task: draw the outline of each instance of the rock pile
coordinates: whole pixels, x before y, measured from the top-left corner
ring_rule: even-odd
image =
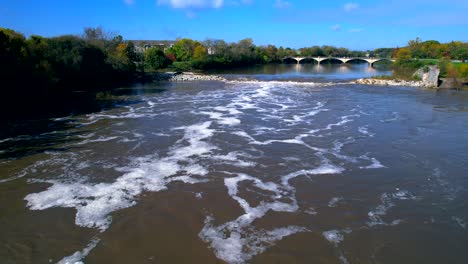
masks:
[[[416,71],[413,75],[421,79],[425,87],[431,88],[435,88],[438,87],[439,83],[438,84],[440,70],[435,66],[424,66]]]
[[[360,84],[372,85],[387,86],[407,86],[422,87],[426,87],[424,83],[421,81],[408,81],[395,79],[393,80],[375,79],[371,79],[364,78],[353,81],[353,83]]]
[[[211,75],[197,74],[190,72],[186,72],[182,73],[172,73],[171,77],[167,80],[170,81],[178,82],[193,81],[226,81],[226,79],[222,77],[215,75]]]

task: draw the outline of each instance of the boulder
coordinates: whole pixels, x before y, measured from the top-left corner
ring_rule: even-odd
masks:
[[[425,87],[431,87],[433,88],[438,87],[438,83],[440,71],[437,66],[424,66],[416,71],[413,75],[419,77]]]

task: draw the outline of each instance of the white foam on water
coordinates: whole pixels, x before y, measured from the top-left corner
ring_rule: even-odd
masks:
[[[342,168],[329,163],[330,162],[326,159],[322,158],[322,164],[318,167],[314,169],[302,170],[290,173],[282,177],[281,178],[283,188],[289,189],[293,189],[293,187],[289,185],[289,180],[293,179],[299,176],[308,175],[334,174],[339,174],[343,172],[345,170]]]
[[[45,166],[65,164],[65,167],[69,166],[73,166],[74,168],[81,169],[88,167],[88,162],[81,162],[78,164],[71,163],[70,160],[75,160],[77,155],[76,153],[73,153],[66,158],[63,157],[61,153],[47,151],[43,153],[52,156],[45,160],[39,160],[28,166],[24,167],[21,171],[17,172],[14,176],[4,179],[0,179],[0,183],[3,183],[23,178],[29,175],[29,176],[40,171],[44,173],[48,170],[43,168]]]
[[[338,230],[330,230],[322,233],[322,234],[325,238],[327,240],[332,243],[336,245],[343,241],[344,237],[342,233]]]
[[[199,156],[203,154],[208,153],[217,148],[216,147],[202,140],[210,137],[214,134],[215,130],[208,128],[213,124],[209,121],[203,123],[190,126],[175,128],[178,130],[182,129],[186,131],[182,141],[188,141],[189,145],[182,147],[179,146],[172,149],[173,150],[169,153],[177,159],[184,159],[188,158],[192,156]]]
[[[392,198],[400,200],[413,200],[417,198],[408,191],[404,190],[399,190],[398,188],[397,192],[396,192],[392,194]]]
[[[75,223],[80,226],[99,229],[101,232],[106,230],[111,223],[111,212],[130,207],[136,204],[136,197],[146,190],[154,192],[166,189],[167,184],[174,181],[180,181],[191,184],[204,181],[190,176],[194,175],[203,176],[209,172],[190,158],[207,154],[215,148],[203,140],[213,136],[214,130],[209,128],[211,121],[182,128],[185,132],[184,137],[178,141],[178,145],[174,146],[167,157],[159,159],[150,156],[137,159],[133,168],[128,168],[127,172],[111,183],[101,183],[95,184],[79,182],[74,183],[54,181],[44,181],[53,185],[44,191],[27,195],[25,199],[30,210],[42,210],[54,207],[76,208]],[[169,177],[181,172],[187,174],[176,177]],[[180,161],[188,162],[186,166],[179,165]]]
[[[341,264],[349,264],[349,262],[346,258],[342,252],[340,252],[339,259]]]
[[[78,251],[73,254],[73,255],[65,257],[58,262],[56,263],[59,264],[83,264],[82,260],[95,248],[100,241],[100,239],[96,238],[94,238],[82,251]]]
[[[370,220],[367,224],[369,226],[382,225],[386,225],[386,223],[382,220],[382,216],[386,215],[388,209],[396,205],[390,201],[392,200],[390,199],[388,194],[385,193],[381,195],[381,204],[379,205],[373,210],[368,213],[368,216]]]
[[[370,158],[371,164],[367,166],[362,166],[359,168],[364,169],[372,169],[387,168],[382,164],[378,160],[374,158]]]
[[[227,112],[231,115],[235,115],[242,114],[242,112],[233,107],[229,107],[217,106],[218,107],[214,107],[214,110],[223,112]]]
[[[21,172],[12,177],[11,177],[4,179],[0,179],[0,183],[4,183],[19,179],[24,177],[28,174],[24,171],[21,171]]]
[[[283,121],[290,123],[293,125],[301,122],[305,121],[306,118],[314,116],[323,111],[328,111],[328,109],[322,109],[324,105],[324,103],[322,102],[317,102],[316,106],[312,108],[312,110],[306,113],[301,115],[297,115],[297,114],[292,116],[292,119],[283,119]]]
[[[257,89],[253,92],[256,92],[249,97],[253,98],[266,97],[270,95],[271,94],[270,90],[274,87],[273,86],[271,83],[264,83],[262,84],[260,89]]]
[[[341,264],[349,264],[349,262],[345,256],[342,250],[338,249],[339,244],[344,240],[344,233],[348,234],[352,232],[351,229],[346,229],[342,230],[331,230],[322,232],[322,234],[326,240],[333,244],[338,250],[338,258]]]
[[[77,137],[85,139],[88,139],[96,135],[95,134],[94,132],[91,133],[86,134],[82,135],[77,135]]]
[[[239,158],[239,157],[243,157],[252,158],[252,156],[245,153],[234,151],[235,152],[231,152],[226,155],[212,155],[210,158],[213,160],[217,160],[221,161],[226,164],[233,165],[239,167],[253,167],[257,165],[257,163],[252,161],[245,161]]]
[[[301,161],[301,159],[297,157],[282,157],[283,160],[290,162],[297,162]]]
[[[336,207],[339,202],[345,199],[342,198],[344,197],[334,197],[329,201],[328,206],[329,207]]]
[[[467,224],[462,218],[454,216],[452,216],[452,220],[454,220],[461,228],[465,229],[467,228]]]
[[[363,127],[359,127],[358,130],[361,134],[371,137],[374,137],[375,135],[375,134],[368,131],[368,126],[361,126]]]
[[[103,112],[95,114],[91,114],[87,116],[87,122],[82,122],[78,124],[83,125],[89,125],[97,122],[101,120],[112,119],[136,119],[148,117],[154,117],[160,114],[152,112],[144,112],[138,113],[134,111],[136,110],[132,108],[131,107],[129,112],[124,112],[113,115],[114,114],[106,114]]]
[[[87,139],[80,142],[74,143],[76,145],[82,145],[90,143],[103,142],[111,141],[116,139],[120,137],[115,136],[107,137],[103,137],[101,136],[95,139]]]
[[[348,115],[340,117],[341,120],[340,121],[336,123],[328,124],[325,129],[321,129],[324,130],[330,130],[334,127],[341,126],[347,123],[354,121],[355,120],[350,118],[355,117],[359,117],[359,115],[355,114],[353,115]]]
[[[204,227],[199,234],[201,239],[210,244],[210,247],[214,249],[215,255],[219,258],[229,263],[244,263],[255,255],[264,251],[276,241],[293,234],[306,231],[304,227],[291,226],[279,228],[268,231],[261,229],[256,229],[252,224],[255,220],[264,216],[268,211],[285,212],[295,212],[299,209],[295,196],[295,189],[289,183],[287,179],[283,180],[281,185],[273,182],[265,182],[252,176],[245,174],[234,174],[238,176],[224,179],[229,194],[239,205],[245,213],[233,220],[218,226],[213,226],[213,217],[207,217]],[[269,196],[274,200],[270,202],[261,201],[256,207],[252,206],[244,199],[238,195],[238,187],[239,183],[244,181],[251,181],[257,188],[273,193]],[[302,172],[297,172],[296,176],[303,174]],[[289,203],[284,202],[284,198],[290,201]]]
[[[53,118],[50,120],[57,121],[63,121],[68,120],[72,118],[72,116],[63,116],[65,117]]]
[[[236,223],[229,223],[219,226],[212,226],[213,217],[206,217],[205,225],[199,234],[200,238],[205,242],[210,243],[210,247],[214,250],[216,257],[228,263],[232,264],[245,263],[254,256],[263,252],[269,247],[271,247],[276,242],[287,236],[288,236],[301,232],[309,231],[307,229],[295,226],[282,227],[267,231],[263,230],[253,230],[253,228],[247,228],[243,226],[236,226]]]
[[[369,220],[371,220],[367,222],[367,226],[371,227],[379,225],[390,225],[381,218],[386,215],[388,210],[395,206],[394,200],[413,200],[417,198],[408,191],[404,190],[398,190],[397,192],[389,194],[385,193],[382,194],[380,199],[382,203],[368,213]],[[402,220],[398,220],[398,222],[393,221],[389,224],[392,225],[397,224],[402,222]]]
[[[0,144],[6,142],[11,141],[14,139],[12,138],[4,138],[6,139],[1,139],[0,142]]]
[[[385,123],[387,123],[399,120],[401,119],[399,113],[397,112],[392,112],[391,117],[389,118],[384,119],[380,120],[380,122]]]
[[[439,168],[434,168],[431,176],[429,176],[428,181],[432,181],[432,185],[433,191],[439,192],[443,192],[443,197],[447,200],[452,201],[456,198],[458,193],[462,188],[458,186],[454,186],[448,179],[446,174]]]
[[[405,221],[401,220],[402,219],[396,219],[398,220],[393,220],[390,224],[391,226],[395,226],[400,224]]]
[[[303,212],[310,215],[316,215],[318,214],[316,210],[312,207],[308,208],[308,209]]]
[[[262,252],[275,241],[279,240],[283,237],[294,233],[307,231],[307,229],[301,227],[293,226],[275,229],[271,231],[257,230],[251,225],[255,220],[264,216],[268,211],[285,212],[296,212],[299,208],[295,195],[295,188],[290,185],[289,181],[294,178],[301,176],[319,174],[339,173],[343,171],[342,168],[332,165],[325,159],[323,159],[323,164],[316,169],[304,170],[300,170],[281,177],[281,184],[270,182],[265,182],[250,175],[237,173],[235,177],[225,178],[224,182],[229,194],[239,205],[245,212],[236,219],[217,226],[212,226],[213,218],[208,217],[202,230],[198,235],[213,248],[217,257],[229,263],[243,263],[249,260],[253,256]],[[258,188],[262,190],[271,192],[270,197],[275,200],[269,202],[261,201],[257,206],[253,207],[243,198],[238,195],[238,187],[239,183],[245,181],[250,181]],[[315,210],[308,208],[307,213],[312,214],[316,214]],[[284,202],[286,200],[290,201],[288,203]]]
[[[324,87],[342,84],[347,84],[345,83],[321,82],[317,82],[299,81],[301,82],[295,81],[289,81],[291,80],[285,81],[277,80],[271,81],[249,80],[228,80],[230,81],[226,81],[226,83],[231,84],[235,84],[248,85],[248,87],[255,86],[262,86],[285,87]]]
[[[353,139],[355,138],[349,137],[342,141],[338,140],[335,140],[333,143],[334,146],[333,149],[336,153],[339,153],[345,145],[352,143],[353,143],[357,140]]]

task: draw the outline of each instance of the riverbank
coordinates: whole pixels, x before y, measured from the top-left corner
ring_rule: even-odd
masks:
[[[421,81],[409,81],[397,79],[381,79],[365,78],[361,78],[351,82],[351,83],[358,84],[372,85],[385,86],[402,86],[421,87],[428,88],[428,86]]]
[[[455,79],[451,78],[440,78],[438,87],[421,81],[410,81],[398,79],[385,79],[365,78],[361,78],[350,82],[356,84],[372,85],[383,86],[405,86],[425,88],[442,89],[467,89],[468,78],[459,78]]]

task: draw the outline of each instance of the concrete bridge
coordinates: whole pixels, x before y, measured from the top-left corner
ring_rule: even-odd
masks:
[[[313,60],[317,61],[319,65],[322,61],[330,60],[334,60],[339,61],[342,63],[346,63],[350,61],[355,61],[355,60],[368,62],[371,67],[372,67],[374,63],[379,61],[386,60],[394,62],[395,60],[396,59],[380,58],[359,57],[284,57],[282,61],[289,59],[291,60],[295,60],[298,64],[302,61],[306,59]]]

